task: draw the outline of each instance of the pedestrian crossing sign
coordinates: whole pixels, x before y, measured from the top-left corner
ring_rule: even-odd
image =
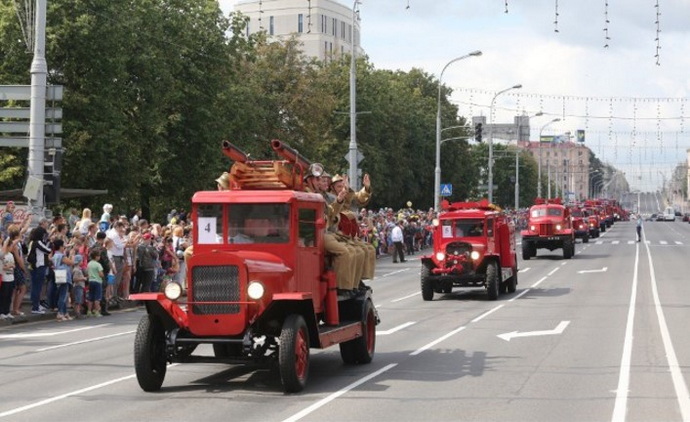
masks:
[[[447,196],[451,196],[452,194],[452,184],[441,184],[440,195],[445,197]]]

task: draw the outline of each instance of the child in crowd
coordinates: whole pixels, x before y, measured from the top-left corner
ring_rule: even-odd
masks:
[[[88,311],[87,316],[101,317],[100,308],[100,302],[102,298],[103,291],[102,286],[104,276],[103,267],[99,262],[100,256],[100,251],[96,249],[90,252],[90,259],[87,267],[89,290],[87,305]]]
[[[76,255],[74,258],[74,266],[72,270],[73,294],[73,306],[77,319],[82,319],[82,305],[84,302],[84,293],[86,281],[87,280],[81,266],[83,259],[82,255]]]

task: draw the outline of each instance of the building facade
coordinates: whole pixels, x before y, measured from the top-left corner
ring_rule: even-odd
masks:
[[[590,151],[584,144],[575,142],[533,142],[521,142],[520,146],[527,149],[538,163],[541,157],[542,175],[551,181],[552,188],[551,197],[560,197],[570,199],[581,200],[589,198],[590,187],[589,172],[590,165],[589,161]],[[542,192],[545,197],[548,193],[548,184]],[[552,191],[555,187],[556,192]]]
[[[277,41],[296,35],[301,43],[304,54],[326,61],[351,53],[354,45],[356,54],[361,56],[359,20],[354,10],[334,0],[249,0],[238,3],[234,9],[250,18],[247,30],[247,35],[265,30],[270,40]]]

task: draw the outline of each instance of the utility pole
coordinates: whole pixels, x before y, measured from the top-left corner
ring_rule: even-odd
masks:
[[[29,177],[33,177],[41,181],[35,202],[31,206],[42,215],[44,204],[43,190],[44,175],[45,131],[45,113],[47,82],[47,65],[45,57],[45,39],[47,4],[47,0],[36,0],[34,55],[30,70],[31,74],[30,126],[29,135],[29,154],[28,163]]]

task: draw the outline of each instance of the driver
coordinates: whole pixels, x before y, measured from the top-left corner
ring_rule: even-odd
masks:
[[[228,242],[232,244],[240,244],[255,243],[252,237],[242,232],[242,229],[239,221],[234,220],[230,220],[229,225],[229,237]]]

